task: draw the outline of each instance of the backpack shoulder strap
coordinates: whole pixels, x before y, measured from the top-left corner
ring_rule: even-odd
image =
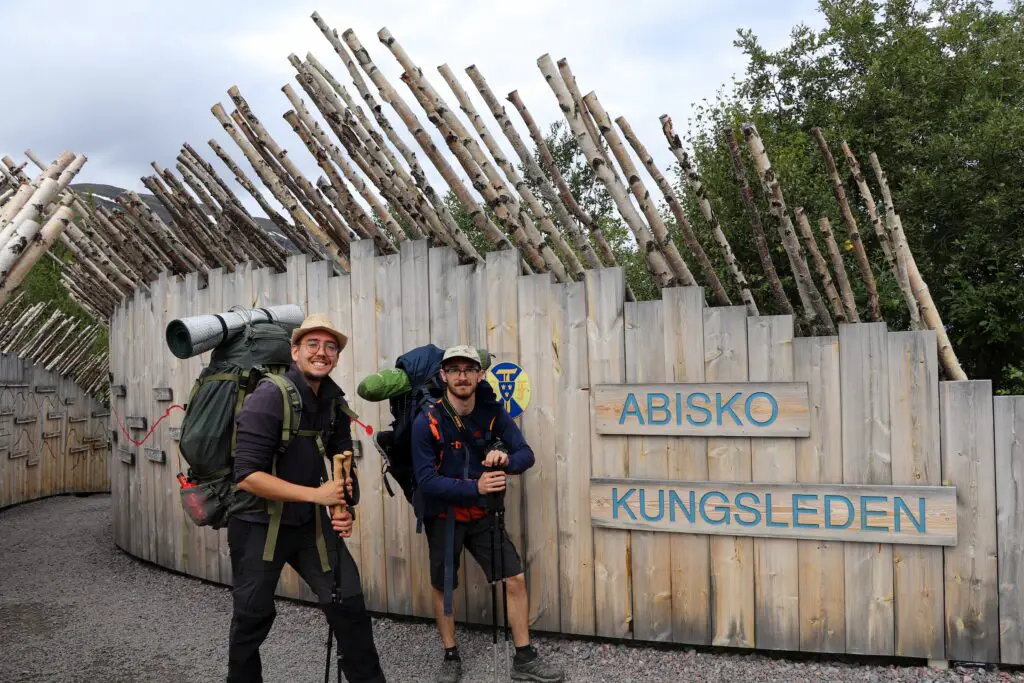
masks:
[[[281,436],[275,456],[283,454],[299,431],[299,427],[302,409],[302,401],[297,388],[293,382],[282,374],[267,373],[262,379],[273,383],[281,392],[284,405]],[[276,456],[275,458],[275,471],[276,469]]]

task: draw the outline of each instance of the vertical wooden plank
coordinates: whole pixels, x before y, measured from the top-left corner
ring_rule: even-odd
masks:
[[[429,243],[425,240],[407,240],[401,243],[401,286],[402,342],[403,352],[431,343],[430,328],[431,293],[428,258]],[[430,583],[428,548],[424,537],[415,535],[416,524],[414,512],[395,483],[395,500],[399,501],[406,523],[411,580],[411,613],[417,617],[433,617],[432,594]]]
[[[378,475],[380,462],[370,437],[364,433],[360,433],[361,455],[357,463],[363,475],[360,481],[361,498],[358,512],[361,556],[360,571],[367,607],[375,611],[387,611],[387,578],[384,546],[381,542],[385,535],[381,480]],[[351,244],[352,319],[354,323],[358,322],[360,332],[350,342],[353,346],[356,376],[362,378],[378,371],[378,338],[375,307],[377,302],[374,246],[371,240],[359,240]],[[375,404],[363,401],[357,413],[375,415],[379,412]]]
[[[456,301],[459,313],[459,341],[475,348],[486,347],[486,293],[483,266],[473,265],[459,265],[450,276],[454,284],[450,286],[457,292]],[[482,568],[473,560],[468,552],[464,552],[460,568],[465,578],[466,600],[466,619],[471,622],[480,623],[491,623],[490,587]]]
[[[591,479],[590,446],[589,380],[586,314],[586,288],[584,282],[573,282],[553,288],[557,295],[557,357],[559,368],[555,389],[560,423],[556,431],[557,523],[559,566],[560,630],[564,633],[593,635],[595,631],[595,611],[593,539],[586,482]]]
[[[458,255],[448,247],[435,247],[428,250],[428,267],[430,287],[430,338],[432,343],[443,349],[464,342],[460,337],[460,321],[458,280],[456,276],[458,265]],[[462,619],[472,621],[480,619],[480,614],[475,614],[469,609],[466,592],[468,555],[464,552],[461,558],[457,578],[458,585],[453,594],[453,606],[456,620]],[[426,544],[425,535],[421,543]],[[479,573],[475,577],[479,582]]]
[[[150,383],[146,388],[150,402],[149,419],[151,426],[162,416],[169,404],[157,401],[154,387],[168,387],[166,371],[168,350],[162,333],[166,327],[166,309],[169,278],[174,277],[164,270],[160,275],[151,292],[151,310],[152,326],[149,331],[151,342],[148,349],[151,370]],[[155,523],[153,544],[156,550],[154,561],[163,566],[169,566],[172,560],[171,553],[172,541],[168,532],[170,526],[168,500],[170,484],[174,479],[168,472],[169,464],[150,461],[143,452],[142,457],[149,466],[146,471],[152,482],[156,510],[154,517]],[[166,423],[162,423],[154,432],[146,446],[168,452],[164,441],[169,442]]]
[[[886,325],[882,323],[841,324],[839,329],[842,406],[843,469],[845,484],[892,484],[891,464],[889,378]],[[847,543],[844,548],[845,564],[845,604],[847,624],[847,652],[857,654],[892,655],[894,651],[893,580],[892,547],[887,544]]]
[[[399,492],[394,496],[383,495],[383,507],[385,536],[382,540],[386,551],[388,611],[392,613],[407,615],[412,614],[412,587],[410,505]],[[377,366],[379,370],[394,367],[394,362],[404,351],[403,326],[403,291],[401,254],[390,254],[376,258],[376,323],[378,338]],[[374,404],[377,413],[373,422],[382,426],[391,423],[392,417],[387,401]],[[378,464],[371,472],[380,472],[380,454],[373,448],[371,453],[364,454],[364,460],[371,455]]]
[[[716,537],[710,539],[712,586],[712,644],[739,647],[753,647],[755,643],[754,618],[754,566],[753,539],[740,537]],[[743,381],[748,380],[746,310],[741,306],[705,308],[703,320],[705,364],[705,381],[710,382]],[[751,446],[749,438],[708,438],[708,480],[717,481],[751,481]]]
[[[807,382],[811,420],[810,437],[796,440],[797,481],[804,483],[825,484],[841,484],[843,480],[842,427],[839,344],[838,336],[794,338],[794,380]],[[846,642],[844,546],[836,541],[799,541],[800,603],[800,651],[844,653]]]
[[[488,253],[482,275],[484,290],[484,345],[493,356],[491,360],[492,366],[505,361],[520,363],[518,295],[519,260],[517,252],[505,250]],[[522,497],[523,489],[519,476],[512,476],[509,481],[505,496],[506,518],[506,531],[522,557],[524,550],[524,529]],[[490,609],[489,602],[485,602],[480,613],[489,619]],[[477,586],[482,573],[475,567],[468,576],[475,577]],[[431,275],[431,285],[433,290],[435,281],[433,271]],[[435,326],[432,322],[432,335],[436,342]],[[432,317],[436,300],[432,299]],[[522,417],[516,422],[522,429]]]
[[[208,275],[207,296],[204,310],[200,310],[199,314],[212,313],[221,313],[236,304],[231,294],[225,295],[227,274],[223,268],[217,268],[210,271]],[[222,540],[220,531],[203,528],[206,569],[206,575],[210,580],[220,582],[228,579],[221,574],[220,546]],[[203,354],[204,364],[209,364],[212,353]]]
[[[798,650],[800,642],[798,542],[790,539],[755,539],[755,640],[759,649]],[[749,380],[754,381],[793,381],[793,319],[791,315],[747,318]],[[796,481],[796,441],[788,438],[752,439],[752,479],[759,482],[791,483]]]
[[[624,273],[621,267],[587,271],[585,278],[587,298],[588,355],[591,384],[622,384],[625,380],[624,303],[625,287]],[[631,638],[633,616],[631,584],[630,540],[628,531],[613,529],[594,529],[594,553],[597,636]],[[628,477],[628,450],[627,437],[598,435],[592,421],[591,432],[592,471],[595,477]]]
[[[914,332],[891,332],[888,336],[888,358],[890,381],[892,480],[893,485],[941,485],[938,390],[938,359],[935,333],[928,331]],[[942,548],[910,545],[893,545],[895,632],[895,655],[945,660],[943,622],[943,571]]]
[[[271,275],[270,287],[276,304],[296,304],[308,315],[307,303],[306,260],[305,255],[292,255],[288,262],[288,269],[283,273]],[[249,307],[256,298],[252,295],[255,289],[250,262],[238,266],[226,285],[224,304],[226,309],[231,305]],[[290,597],[315,601],[316,596],[291,565],[286,565],[281,574],[277,588],[278,594]],[[225,537],[221,544],[222,552],[227,545]],[[230,558],[228,557],[228,572],[230,569]],[[328,457],[335,455],[328,452]]]
[[[172,490],[170,503],[173,522],[170,528],[173,542],[173,560],[170,567],[179,572],[188,572],[187,526],[191,524],[180,502],[180,489],[176,481],[170,485]],[[189,376],[189,364],[166,351],[167,355],[170,384],[176,404],[186,405],[193,378]],[[184,281],[177,277],[169,279],[167,302],[167,321],[187,316],[182,312],[187,310],[184,298]],[[172,439],[168,439],[167,444],[168,467],[174,467],[173,473],[187,474],[187,462],[182,459],[178,444]],[[180,429],[184,414],[183,410],[174,410],[167,419],[168,429]]]
[[[942,476],[944,485],[954,485],[957,490],[957,546],[944,548],[946,658],[963,661],[997,662],[999,657],[996,521],[996,501],[993,400],[991,381],[940,382]]]
[[[317,267],[322,268],[323,278],[326,278],[327,308],[332,321],[338,326],[338,330],[347,336],[349,342],[342,351],[338,364],[331,374],[332,379],[342,388],[352,408],[360,415],[367,404],[359,398],[356,392],[357,381],[355,368],[354,341],[357,335],[352,313],[353,303],[351,274],[332,276],[332,266],[325,262],[323,266],[316,264],[310,264],[309,268]],[[359,528],[361,513],[357,513],[354,532],[349,538],[342,541],[349,551],[357,565],[361,562],[362,546]],[[362,448],[365,431],[354,425],[352,433],[354,443],[358,442]],[[372,472],[361,473],[359,478],[362,486],[362,478],[375,476]],[[360,321],[359,328],[360,334],[364,324]],[[360,566],[360,576],[363,570]]]
[[[538,630],[553,631],[558,629],[560,622],[557,494],[556,425],[555,375],[562,372],[555,362],[552,332],[553,284],[550,273],[519,278],[518,289],[520,320],[520,364],[531,378],[531,401],[522,419],[524,435],[535,453],[535,465],[522,476],[525,506],[524,513],[526,537],[522,550],[530,596],[530,624]]]
[[[307,254],[302,253],[290,255],[287,260],[286,273],[288,280],[288,289],[290,297],[290,302],[299,305],[306,313],[310,311],[308,304],[307,270],[310,258]],[[250,304],[248,300],[245,305]]]
[[[184,301],[178,316],[189,316],[208,312],[209,302],[209,286],[200,289],[199,273],[188,273],[185,277],[183,292]],[[185,526],[186,532],[186,538],[185,543],[188,574],[205,578],[205,530],[189,524]],[[202,369],[208,361],[209,353],[204,353],[192,357],[184,361],[188,376],[193,379],[198,377]]]
[[[1006,664],[1024,664],[1024,568],[1024,544],[1020,543],[1024,535],[1024,397],[1020,396],[994,397],[994,420],[997,508],[997,536],[999,603],[1000,661]]]
[[[711,576],[709,539],[706,535],[670,534],[672,591],[672,639],[678,643],[711,644]],[[704,382],[704,295],[701,286],[662,289],[663,305],[666,382]],[[668,467],[669,479],[681,481],[708,481],[707,439],[700,437],[682,437],[669,440]]]
[[[633,635],[638,639],[664,642],[672,640],[672,585],[671,542],[668,534],[633,530],[630,534],[633,587]],[[661,382],[666,378],[663,303],[658,301],[624,303],[624,325],[626,364],[626,382],[631,383]],[[668,452],[672,438],[631,436],[627,438],[629,459],[628,470],[631,477],[662,479],[668,478]],[[666,514],[663,501],[659,501],[659,516]],[[641,503],[641,515],[646,514]]]

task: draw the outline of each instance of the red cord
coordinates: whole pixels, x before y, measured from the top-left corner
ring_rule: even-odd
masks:
[[[176,408],[181,410],[185,410],[184,406],[177,404],[173,404],[166,409],[164,413],[153,425],[140,442],[133,438],[121,422],[116,411],[111,404],[111,410],[117,420],[120,430],[129,441],[136,446],[142,446],[153,433],[156,428],[164,419],[168,417],[172,410]]]

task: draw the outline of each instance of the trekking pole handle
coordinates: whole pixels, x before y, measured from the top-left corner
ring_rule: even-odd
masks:
[[[350,479],[351,473],[352,451],[345,450],[342,454],[337,454],[333,456],[333,467],[334,479],[342,482],[346,487]],[[333,505],[333,515],[340,515],[346,504]]]

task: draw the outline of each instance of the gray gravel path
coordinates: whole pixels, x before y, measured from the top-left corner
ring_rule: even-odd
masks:
[[[0,511],[0,682],[204,682],[222,680],[226,671],[226,642],[230,617],[230,595],[226,588],[164,571],[131,558],[113,546],[108,495],[85,498],[61,497],[38,501]],[[1024,681],[1024,671],[970,668],[937,671],[918,666],[831,659],[800,661],[748,653],[629,646],[571,639],[538,637],[537,645],[564,665],[571,681],[664,681],[752,683],[772,681],[974,681]],[[322,681],[326,626],[319,609],[285,600],[278,601],[278,618],[262,650],[266,681],[293,683]],[[374,618],[375,637],[389,681],[429,681],[439,659],[439,642],[431,623]],[[467,682],[487,681],[491,650],[489,630],[458,629]]]

